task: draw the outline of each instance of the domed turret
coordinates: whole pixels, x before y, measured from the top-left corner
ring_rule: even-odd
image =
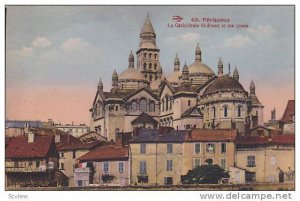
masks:
[[[197,45],[195,52],[195,62],[198,62],[196,61],[201,62],[202,58],[201,60],[201,50],[198,42]]]
[[[251,80],[250,87],[250,94],[255,94],[255,85],[253,81],[254,80]]]
[[[218,63],[218,76],[222,76],[223,74],[223,63],[221,59],[221,56]]]
[[[186,63],[185,64],[182,71],[182,80],[184,81],[188,81],[189,79],[189,71],[187,66]]]
[[[235,66],[235,69],[233,73],[233,78],[237,80],[238,82],[239,80],[239,74],[237,69]]]
[[[98,83],[98,87],[97,87],[99,92],[103,92],[103,84],[101,78],[100,79]]]
[[[132,52],[132,50],[131,50],[128,61],[129,61],[129,66],[127,67],[131,68],[134,68],[134,56]]]
[[[115,69],[112,75],[112,86],[115,87],[117,86],[118,82],[118,75]]]

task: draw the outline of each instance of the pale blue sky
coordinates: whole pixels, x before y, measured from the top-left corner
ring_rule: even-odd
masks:
[[[148,11],[157,36],[157,44],[160,49],[160,60],[163,70],[167,74],[173,70],[174,55],[178,52],[182,67],[185,61],[190,65],[194,60],[194,50],[198,41],[202,50],[202,60],[216,72],[218,59],[221,55],[226,67],[223,71],[227,72],[227,63],[231,62],[232,72],[235,65],[238,67],[241,82],[248,91],[251,78],[255,81],[258,94],[265,95],[271,88],[280,92],[293,91],[294,85],[294,6],[288,6],[64,6],[7,6],[6,39],[6,82],[8,89],[39,86],[84,86],[96,89],[97,82],[101,76],[107,90],[110,86],[111,74],[115,68],[119,73],[127,68],[130,50],[137,51],[139,43],[139,35]],[[240,23],[245,23],[249,25],[249,29],[234,29],[168,28],[166,24],[171,23],[173,15],[179,15],[184,18],[184,22],[189,22],[192,17],[206,17],[229,18],[233,24]],[[281,103],[277,102],[272,107],[286,104],[287,99],[293,99],[293,92],[289,92],[285,97],[274,97],[275,93],[270,93],[270,99],[279,98]]]

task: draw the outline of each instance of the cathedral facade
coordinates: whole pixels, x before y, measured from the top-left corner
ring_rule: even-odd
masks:
[[[156,34],[148,15],[140,34],[140,41],[139,48],[136,52],[137,63],[135,60],[134,54],[130,51],[128,62],[128,66],[124,71],[118,74],[115,70],[112,75],[112,85],[110,91],[105,91],[100,77],[96,94],[90,111],[91,115],[91,120],[90,129],[100,134],[108,140],[115,140],[118,132],[132,132],[135,127],[153,128],[164,127],[171,127],[182,130],[195,128],[212,129],[216,129],[237,128],[240,133],[247,133],[249,129],[263,125],[263,106],[260,102],[255,93],[255,86],[253,80],[250,85],[250,93],[246,91],[239,81],[239,74],[236,67],[232,75],[223,73],[223,63],[221,59],[218,62],[218,70],[217,74],[207,65],[202,60],[202,51],[198,43],[195,50],[195,62],[189,65],[184,64],[182,70],[180,68],[181,64],[177,53],[174,60],[174,72],[167,76],[164,74],[163,69],[160,64],[159,49],[156,43]]]

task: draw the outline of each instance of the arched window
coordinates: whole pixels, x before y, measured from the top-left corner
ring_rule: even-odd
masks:
[[[146,60],[147,55],[148,54],[144,53],[144,57]]]
[[[137,109],[137,104],[136,100],[132,100],[131,105],[131,109],[134,113]]]
[[[115,108],[116,111],[118,111],[118,104]]]
[[[214,119],[216,116],[216,110],[214,106],[212,109],[212,115]]]
[[[154,65],[154,69],[156,70],[157,66],[156,62]]]
[[[172,110],[172,102],[171,98],[169,98],[170,100],[170,110]]]
[[[188,100],[188,106],[191,106],[191,100]]]
[[[149,78],[150,81],[152,81],[152,75],[150,75]]]
[[[149,57],[150,60],[152,56],[152,55],[150,52]]]
[[[144,70],[146,70],[147,64],[145,62],[143,65]]]
[[[119,137],[118,132],[119,134],[120,130],[121,129],[117,128],[115,130],[115,139],[116,141]]]
[[[149,65],[149,69],[152,69],[152,64],[150,63]]]
[[[224,109],[224,117],[227,117],[228,115],[228,106],[224,106],[223,111]]]
[[[154,55],[155,59],[157,59],[157,54]]]
[[[164,111],[164,106],[165,108],[164,101],[164,100],[162,100],[162,111]]]
[[[238,106],[237,111],[237,116],[240,117],[242,116],[241,112],[242,114],[242,106]]]
[[[147,107],[146,98],[145,100],[144,98],[140,100],[140,111],[145,112],[147,111]]]
[[[169,108],[169,98],[170,97],[166,96],[166,112]]]
[[[155,112],[155,103],[152,99],[149,104],[149,112]]]

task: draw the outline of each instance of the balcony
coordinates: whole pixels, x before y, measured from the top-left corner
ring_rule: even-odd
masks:
[[[6,173],[11,172],[9,173],[18,172],[30,173],[39,172],[48,172],[52,170],[54,170],[53,162],[51,165],[50,163],[47,165],[40,165],[39,167],[25,166],[17,166],[19,167],[13,166],[7,166],[5,167],[5,171]]]

